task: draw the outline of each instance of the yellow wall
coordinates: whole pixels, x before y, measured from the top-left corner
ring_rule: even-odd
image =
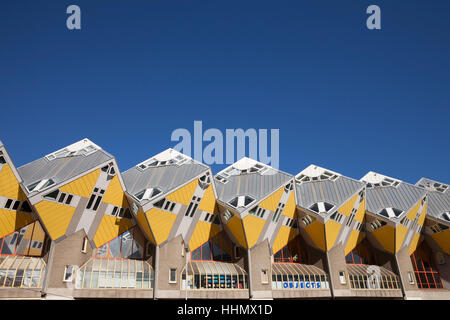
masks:
[[[285,206],[283,211],[283,215],[293,219],[297,219],[296,212],[295,193],[295,191],[291,191],[291,192]]]
[[[198,248],[199,247],[204,243],[215,236],[216,235],[220,232],[220,228],[218,225],[204,222],[205,221],[198,221],[198,222],[195,227],[194,231],[189,241],[189,247],[191,252]]]
[[[327,250],[328,250],[332,249],[334,245],[342,226],[341,224],[337,222],[332,220],[328,220],[325,225],[326,234],[326,238]]]
[[[344,255],[346,255],[356,247],[364,238],[364,233],[359,232],[356,230],[352,230],[348,238],[344,251]]]
[[[177,215],[172,213],[161,210],[156,208],[153,208],[146,212],[146,216],[150,227],[154,236],[157,245],[159,245],[166,240],[167,240],[174,223]]]
[[[156,244],[152,233],[150,229],[144,213],[141,208],[140,208],[137,216],[137,220],[140,226],[142,231],[143,231],[150,241],[151,243]]]
[[[313,242],[316,246],[318,248],[323,251],[326,251],[325,238],[324,229],[324,225],[317,221],[315,221],[309,225],[305,227],[305,230]]]
[[[281,227],[274,242],[272,246],[272,252],[275,253],[277,252],[289,243],[297,235],[295,229],[290,228],[286,226],[281,226]]]
[[[90,198],[91,194],[100,174],[100,169],[98,169],[77,179],[61,187],[60,190],[64,192],[80,196],[86,198]]]
[[[50,202],[45,200],[36,204],[35,207],[38,212],[40,217],[52,240],[56,240],[57,239],[65,234],[75,211],[75,208],[57,203]]]
[[[10,198],[17,200],[25,200],[25,195],[22,190],[10,166],[8,164],[4,164],[0,172],[0,195],[5,197]]]
[[[447,230],[437,233],[435,233],[431,235],[432,237],[440,247],[446,254],[450,254],[450,229],[447,229]]]
[[[17,230],[27,225],[33,221],[31,214],[20,212],[13,211],[5,209],[0,209],[0,238],[12,233]]]
[[[248,247],[251,248],[256,244],[263,229],[266,220],[263,219],[249,214],[243,220],[243,225],[245,230],[245,234],[247,239]]]
[[[108,203],[118,207],[127,208],[128,206],[128,202],[124,194],[124,192],[119,179],[117,175],[115,175],[111,180],[105,192],[102,202]]]
[[[283,186],[271,195],[259,203],[259,206],[270,211],[275,212],[278,205],[280,201],[282,195],[284,191],[284,186]]]
[[[96,246],[96,248],[115,238],[132,227],[133,227],[133,223],[128,219],[122,219],[111,216],[104,214],[99,226],[93,239]]]
[[[338,212],[344,215],[349,216],[353,208],[358,197],[358,193],[357,193],[349,200],[341,206],[338,210]]]
[[[188,206],[193,196],[195,190],[198,184],[198,179],[194,179],[194,180],[182,187],[169,194],[166,198],[167,200],[182,204]]]
[[[395,248],[395,252],[398,252],[400,249],[403,243],[405,237],[408,231],[408,228],[407,228],[401,224],[396,227]]]
[[[381,246],[387,251],[391,253],[394,253],[395,249],[395,242],[394,238],[395,230],[392,226],[386,225],[382,227],[372,232],[372,233]]]
[[[240,245],[242,247],[246,249],[247,249],[247,245],[244,233],[243,225],[242,224],[242,220],[236,216],[233,216],[228,222],[226,225],[230,231],[234,236]]]
[[[212,185],[211,183],[206,190],[198,207],[198,210],[203,211],[205,211],[211,213],[218,213],[216,202]]]

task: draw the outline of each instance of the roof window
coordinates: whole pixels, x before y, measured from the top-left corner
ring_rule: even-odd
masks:
[[[400,216],[403,212],[402,210],[394,208],[383,208],[379,213],[379,214],[389,218],[395,218]]]
[[[28,191],[30,192],[34,191],[38,191],[38,192],[47,188],[56,183],[51,179],[45,179],[34,183],[27,186]]]
[[[335,206],[331,204],[326,202],[317,202],[310,206],[309,209],[317,213],[326,213],[330,211]]]
[[[230,202],[229,200],[229,204],[236,208],[242,207],[246,207],[254,201],[255,199],[250,196],[240,196],[233,198]]]

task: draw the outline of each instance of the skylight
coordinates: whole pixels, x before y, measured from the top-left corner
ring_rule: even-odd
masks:
[[[317,213],[326,213],[331,211],[334,206],[334,205],[331,204],[326,202],[317,202],[310,206],[309,209]]]
[[[446,212],[442,214],[442,218],[445,220],[450,222],[450,212]]]
[[[250,204],[255,200],[253,197],[249,196],[240,196],[233,198],[230,202],[229,200],[229,204],[236,208],[245,207],[246,207]]]
[[[150,167],[155,167],[171,165],[180,165],[188,161],[189,159],[188,157],[172,149],[169,149],[137,165],[137,167],[142,170],[145,170]]]
[[[384,208],[378,213],[381,215],[390,218],[395,218],[400,216],[403,212],[402,210],[394,208]]]
[[[254,173],[258,172],[262,174],[269,169],[269,167],[252,159],[244,157],[235,163],[231,166],[218,173],[217,177],[218,176],[225,179],[237,175]]]
[[[51,161],[55,159],[68,157],[75,156],[87,156],[101,149],[100,147],[96,145],[88,139],[85,139],[80,141],[69,146],[54,152],[46,156],[47,160]]]
[[[158,188],[147,188],[149,189],[145,189],[135,194],[134,197],[139,200],[149,200],[161,193],[161,190]]]
[[[333,181],[337,179],[340,175],[340,174],[325,169],[317,166],[311,165],[305,169],[296,176],[296,181],[299,185],[300,184],[304,182],[317,181],[321,181],[328,180]]]
[[[449,186],[445,184],[431,181],[430,182],[426,182],[424,186],[424,184],[419,184],[419,186],[428,190],[437,191],[442,193],[446,192],[449,188]]]
[[[27,186],[28,191],[30,192],[34,191],[38,191],[38,192],[47,188],[56,183],[51,179],[45,179],[34,183]]]
[[[400,180],[394,179],[374,172],[370,172],[364,176],[361,180],[362,181],[366,182],[367,186],[367,188],[380,187],[397,187],[401,182]]]

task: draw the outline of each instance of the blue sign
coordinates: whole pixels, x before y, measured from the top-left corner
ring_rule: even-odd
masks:
[[[283,288],[288,289],[299,289],[297,288],[306,289],[320,289],[321,287],[321,283],[319,282],[294,282],[291,281],[287,282],[283,282]]]

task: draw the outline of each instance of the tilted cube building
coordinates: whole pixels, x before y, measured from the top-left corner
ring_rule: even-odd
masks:
[[[373,172],[357,180],[312,164],[294,176],[249,158],[243,158],[215,175],[208,166],[174,150],[168,149],[121,173],[114,157],[88,139],[84,139],[16,169],[5,147],[0,141],[0,299],[24,299],[143,298],[152,299],[216,298],[239,299],[333,298],[450,299],[450,187],[443,183],[423,178],[414,185]]]

